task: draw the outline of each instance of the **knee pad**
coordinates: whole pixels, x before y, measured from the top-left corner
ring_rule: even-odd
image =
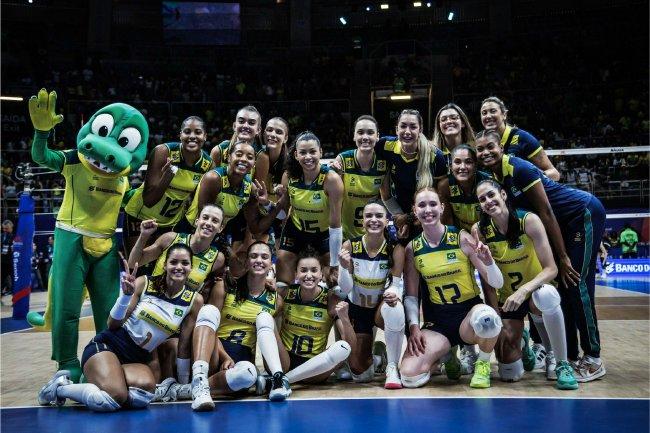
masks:
[[[384,320],[385,330],[390,331],[396,332],[400,332],[404,330],[405,321],[405,317],[404,310],[401,304],[398,303],[396,306],[392,307],[384,303],[381,307],[381,314]]]
[[[200,326],[206,326],[210,328],[216,332],[220,322],[220,313],[218,309],[214,305],[208,304],[204,304],[201,308],[197,316],[195,327],[196,329]]]
[[[347,359],[351,353],[351,347],[346,341],[340,340],[331,345],[326,351],[333,366],[337,365]]]
[[[556,288],[549,284],[543,284],[540,288],[534,291],[532,295],[533,301],[537,307],[542,313],[553,312],[556,308],[560,306],[561,300],[560,296]]]
[[[247,361],[240,361],[235,364],[233,368],[227,369],[225,374],[225,378],[228,385],[233,391],[237,391],[248,388],[255,384],[258,373],[255,365]]]
[[[495,310],[487,305],[480,305],[473,308],[470,317],[470,324],[478,337],[483,338],[493,338],[498,336],[502,327],[502,323],[501,319]]]
[[[372,365],[365,371],[359,374],[351,373],[353,381],[356,383],[366,383],[372,381],[374,377],[375,371],[375,369],[374,364],[370,364]]]
[[[274,332],[275,327],[275,323],[273,317],[267,312],[263,311],[257,315],[256,320],[256,327],[258,335],[260,332],[267,331]]]
[[[401,377],[402,385],[407,388],[417,388],[425,385],[429,380],[431,375],[430,372],[426,372],[412,377],[402,375]]]
[[[118,410],[121,406],[106,392],[99,389],[95,384],[86,384],[88,385],[84,391],[85,397],[84,399],[87,407],[93,411],[102,412],[112,412]]]
[[[498,372],[501,380],[505,382],[514,382],[519,381],[524,374],[524,368],[522,358],[512,363],[498,363]]]
[[[128,405],[132,408],[138,409],[147,407],[155,396],[155,394],[139,388],[135,387],[129,387],[128,394]]]

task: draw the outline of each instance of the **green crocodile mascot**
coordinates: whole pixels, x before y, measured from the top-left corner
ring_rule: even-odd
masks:
[[[47,148],[47,140],[53,128],[64,119],[55,113],[57,93],[42,89],[29,99],[29,112],[35,131],[31,153],[36,163],[62,173],[66,181],[64,196],[56,221],[54,248],[47,307],[45,318],[34,312],[28,314],[28,322],[52,328],[52,359],[58,362],[58,370],[69,370],[73,381],[78,382],[82,372],[77,354],[79,316],[86,288],[92,305],[95,328],[97,333],[106,328],[108,315],[119,293],[119,269],[118,245],[115,234],[122,199],[129,186],[127,175],[138,170],[146,156],[149,131],[145,118],[138,110],[126,104],[114,103],[99,109],[77,133],[77,150],[54,151]]]

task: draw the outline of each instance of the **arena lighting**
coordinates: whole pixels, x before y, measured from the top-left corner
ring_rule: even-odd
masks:
[[[420,2],[413,2],[413,6],[416,7],[421,7],[422,5],[422,3]]]
[[[24,99],[23,97],[9,96],[0,96],[0,100],[13,101],[23,101]]]
[[[389,96],[390,100],[409,100],[413,97],[409,94],[394,94]]]
[[[346,18],[341,16],[340,18],[339,16],[339,21],[340,21],[342,25],[346,25],[347,23],[347,22]]]
[[[370,10],[371,12],[371,6],[366,6],[365,10],[369,12]]]
[[[454,16],[454,12],[452,11],[453,12],[449,12],[448,17],[448,21],[452,21]]]
[[[389,9],[389,4],[386,4],[384,3],[380,5],[380,9],[385,10]]]
[[[426,5],[429,9],[431,6],[431,2],[427,2]]]

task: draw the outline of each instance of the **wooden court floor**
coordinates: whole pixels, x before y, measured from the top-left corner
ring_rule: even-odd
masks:
[[[540,370],[527,373],[521,381],[515,384],[499,382],[496,370],[496,362],[493,358],[492,388],[477,391],[468,387],[470,376],[465,376],[458,382],[450,382],[443,376],[434,376],[427,386],[417,389],[406,389],[391,391],[383,389],[383,377],[377,376],[373,383],[363,384],[330,381],[321,386],[310,386],[294,385],[292,398],[335,398],[392,397],[506,397],[597,398],[639,398],[646,399],[650,397],[650,362],[649,295],[642,293],[614,289],[601,285],[597,289],[597,302],[602,345],[602,356],[606,364],[607,374],[603,379],[581,385],[579,391],[557,391]],[[22,331],[3,333],[0,337],[0,407],[35,406],[37,392],[55,371],[55,363],[50,360],[50,332]],[[84,317],[82,321],[79,342],[79,354],[93,335],[91,317]],[[45,298],[43,293],[34,293],[31,300],[34,309],[43,311]],[[3,298],[2,318],[11,317],[10,298]],[[380,330],[377,337],[383,340],[383,334]]]

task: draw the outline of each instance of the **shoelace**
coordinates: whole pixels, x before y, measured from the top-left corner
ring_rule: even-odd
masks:
[[[490,373],[490,367],[488,363],[484,362],[478,362],[476,366],[476,369],[478,369],[478,373],[482,375],[489,375]]]
[[[276,373],[273,377],[273,386],[272,386],[274,389],[283,387],[283,375],[280,373]]]

